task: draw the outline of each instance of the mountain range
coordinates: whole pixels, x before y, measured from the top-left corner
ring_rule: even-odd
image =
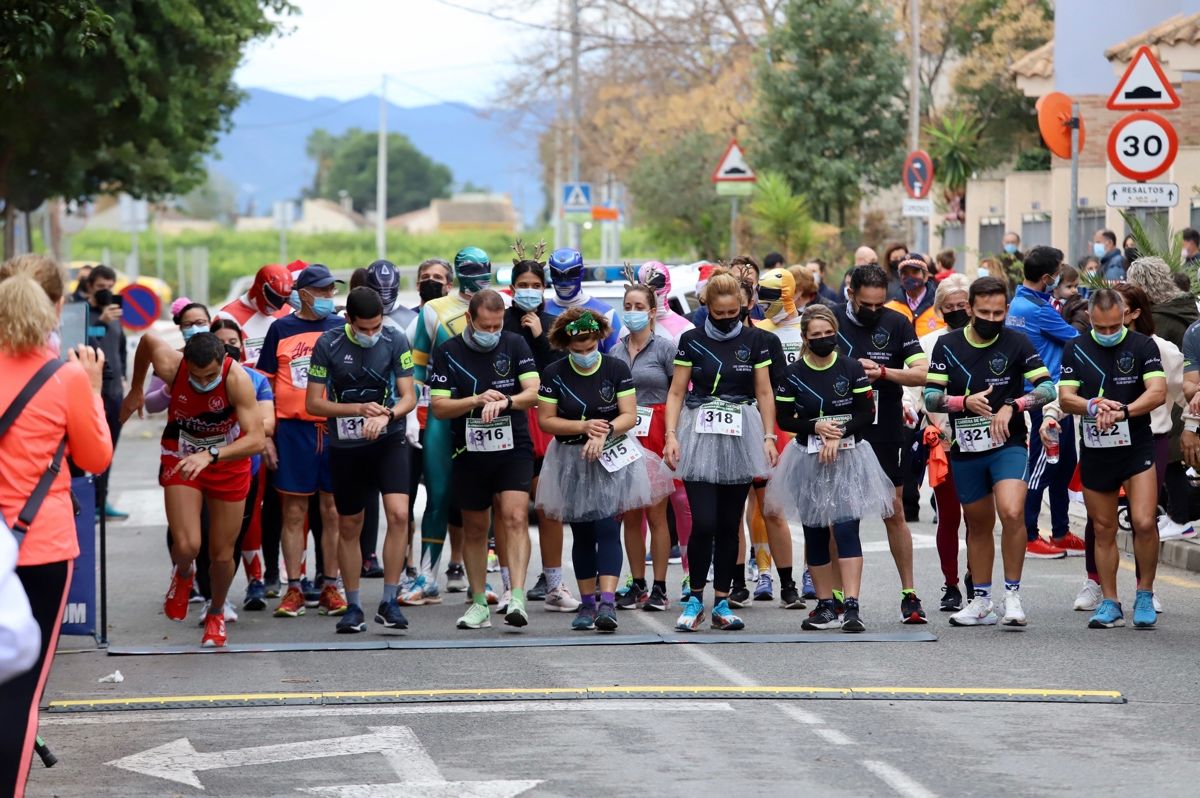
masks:
[[[221,137],[209,167],[237,187],[239,209],[244,212],[252,202],[256,215],[268,214],[275,201],[297,199],[312,182],[316,167],[304,149],[310,132],[322,128],[336,135],[354,127],[378,130],[379,100],[376,94],[345,101],[328,98],[305,99],[259,88],[247,88],[246,97],[232,115],[232,129]],[[453,102],[414,107],[403,107],[387,103],[387,130],[405,134],[421,152],[452,169],[455,185],[472,184],[512,196],[512,200],[527,223],[532,223],[542,211],[543,201],[536,133],[519,127],[519,121],[513,112],[479,109]]]

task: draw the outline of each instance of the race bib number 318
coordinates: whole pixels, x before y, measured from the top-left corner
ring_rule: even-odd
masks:
[[[715,434],[740,437],[742,433],[743,413],[740,405],[719,401],[713,401],[705,404],[697,411],[695,431],[702,434]]]

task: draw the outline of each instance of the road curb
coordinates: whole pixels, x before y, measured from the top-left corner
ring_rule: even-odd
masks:
[[[1182,569],[1194,573],[1200,573],[1200,538],[1170,540],[1160,544],[1159,563]],[[1118,529],[1117,544],[1120,551],[1133,556],[1133,535],[1129,532]],[[1072,518],[1084,523],[1088,519],[1082,503],[1071,502],[1069,512]],[[1050,527],[1049,513],[1044,509],[1042,517],[1044,529]],[[1079,535],[1083,537],[1081,528]]]

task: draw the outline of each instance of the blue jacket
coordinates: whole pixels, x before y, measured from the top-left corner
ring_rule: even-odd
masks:
[[[1080,333],[1062,318],[1049,302],[1051,295],[1033,290],[1022,285],[1018,287],[1009,308],[1006,325],[1025,334],[1038,352],[1055,383],[1058,382],[1065,343],[1077,337]],[[1031,390],[1032,386],[1027,383],[1026,390]]]
[[[1101,266],[1100,271],[1106,280],[1110,281],[1124,280],[1126,275],[1126,264],[1121,249],[1115,248],[1101,258]]]

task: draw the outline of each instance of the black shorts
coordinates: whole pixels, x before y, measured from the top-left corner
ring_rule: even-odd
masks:
[[[1142,443],[1136,443],[1129,447],[1115,447],[1111,449],[1093,449],[1082,446],[1079,456],[1080,480],[1084,488],[1095,492],[1108,493],[1117,492],[1126,480],[1146,470],[1155,468],[1155,454],[1153,440]]]
[[[465,452],[455,459],[453,466],[454,502],[464,511],[482,511],[491,508],[496,494],[506,491],[519,491],[529,493],[534,473],[534,460],[528,457],[491,453],[473,455]]]
[[[409,493],[410,448],[403,433],[396,433],[362,446],[348,447],[330,447],[330,463],[336,509],[340,515],[354,515],[365,510],[366,504],[377,490],[380,495]]]
[[[877,459],[885,473],[894,486],[901,486],[904,481],[901,471],[901,459],[903,446],[899,443],[870,441],[870,444],[875,454]]]

